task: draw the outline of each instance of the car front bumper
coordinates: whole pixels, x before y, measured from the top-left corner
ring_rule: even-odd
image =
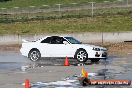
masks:
[[[102,58],[107,58],[107,52],[97,52],[95,53],[95,57],[99,58],[97,57]]]
[[[107,58],[107,54],[108,56],[107,51],[95,51],[93,50],[92,52],[88,54],[88,58],[101,58],[99,59]]]

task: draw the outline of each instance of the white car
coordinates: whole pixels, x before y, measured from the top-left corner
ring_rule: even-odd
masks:
[[[102,58],[107,58],[107,49],[102,47],[86,44],[83,44],[79,41],[72,37],[53,36],[49,36],[42,38],[38,40],[30,42],[26,41],[23,42],[20,51],[22,55],[27,57],[31,60],[33,61],[37,61],[38,60],[42,58],[40,57],[63,57],[63,58],[67,56],[67,57],[71,57],[75,59],[79,62],[86,62],[89,58],[92,62],[96,62],[98,61]]]

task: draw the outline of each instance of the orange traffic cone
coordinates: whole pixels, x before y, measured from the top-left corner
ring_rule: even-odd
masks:
[[[88,72],[85,72],[85,77],[88,78]]]
[[[85,72],[84,68],[83,67],[81,73],[82,77],[84,77],[88,78],[88,72]]]
[[[28,79],[26,79],[25,82],[25,88],[30,88],[30,84]]]
[[[69,61],[67,55],[66,58],[64,62],[64,66],[70,66]]]
[[[82,77],[85,77],[85,73],[84,68],[82,68],[81,73]]]

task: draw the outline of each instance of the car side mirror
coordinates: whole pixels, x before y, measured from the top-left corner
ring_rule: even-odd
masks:
[[[70,43],[66,42],[68,41],[63,41],[63,45],[64,43],[65,45]]]

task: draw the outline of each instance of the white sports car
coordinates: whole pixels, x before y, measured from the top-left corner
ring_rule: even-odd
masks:
[[[71,57],[75,59],[80,62],[86,62],[89,58],[92,62],[96,62],[98,61],[102,58],[107,58],[107,49],[102,47],[86,44],[83,44],[79,41],[72,37],[53,36],[48,36],[43,38],[42,38],[38,40],[30,42],[26,41],[22,43],[22,46],[20,50],[21,54],[27,57],[31,60],[33,61],[37,61],[37,60],[41,59],[41,57]]]

